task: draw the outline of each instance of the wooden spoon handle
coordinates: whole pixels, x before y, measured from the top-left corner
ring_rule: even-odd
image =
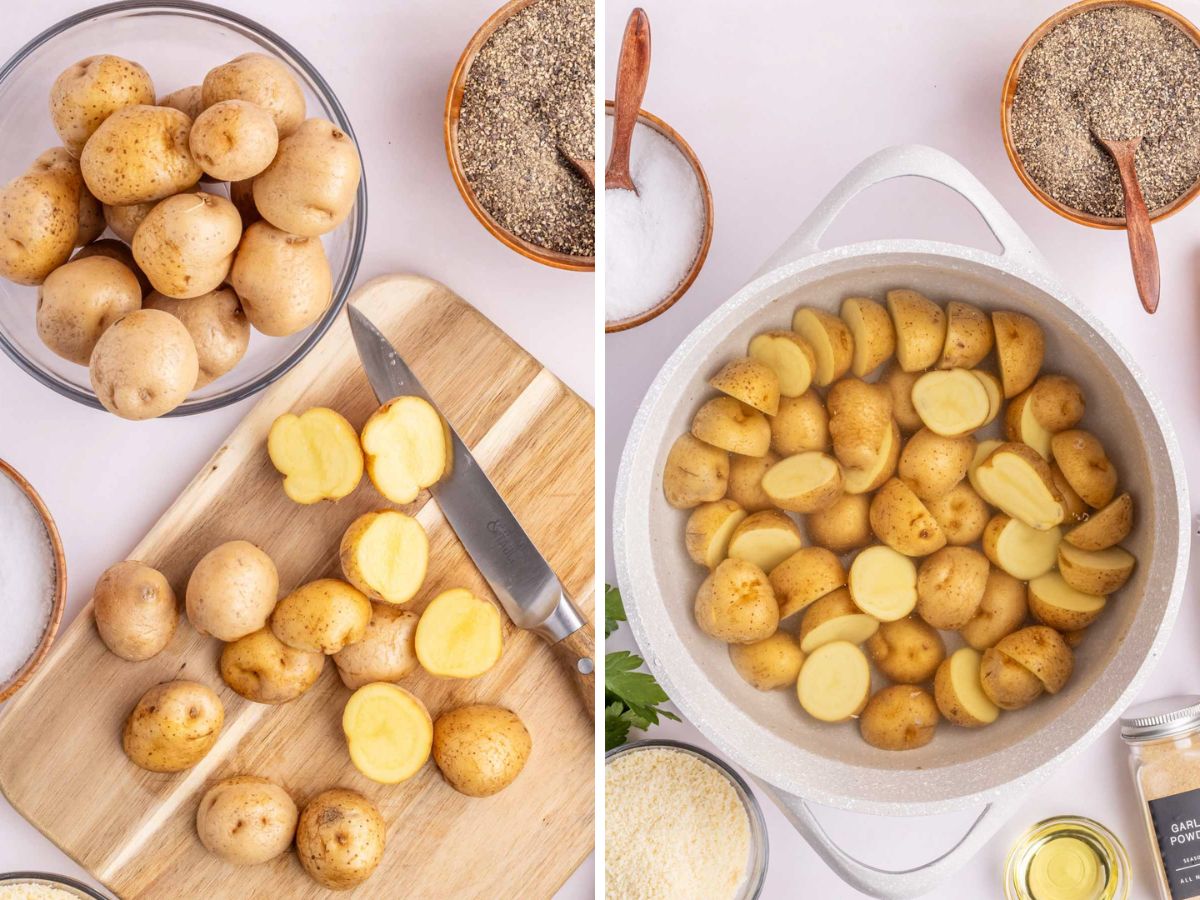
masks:
[[[615,95],[614,125],[610,156],[605,174],[605,189],[618,189],[635,190],[629,171],[631,141],[647,83],[651,54],[651,40],[649,20],[643,9],[635,8],[628,19],[623,38],[618,64]]]
[[[1116,141],[1108,145],[1119,170],[1124,200],[1126,227],[1135,281],[1143,307],[1149,313],[1153,314],[1158,306],[1160,295],[1160,273],[1156,244],[1146,203],[1136,175],[1135,158],[1138,141],[1129,141],[1126,146],[1114,147]]]
[[[595,708],[595,655],[593,625],[588,621],[580,628],[553,645],[552,648],[564,666],[568,669],[575,681],[584,709],[589,721],[594,720]]]

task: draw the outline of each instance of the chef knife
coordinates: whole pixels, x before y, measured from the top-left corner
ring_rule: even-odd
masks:
[[[591,625],[566,594],[561,583],[447,419],[453,459],[443,479],[430,488],[437,504],[513,623],[546,639],[573,674],[589,717],[594,717],[594,642]],[[438,407],[393,346],[364,314],[348,305],[351,330],[364,370],[381,404],[399,396],[417,396]]]

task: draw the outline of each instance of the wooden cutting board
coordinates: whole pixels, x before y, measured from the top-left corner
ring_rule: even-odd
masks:
[[[361,791],[378,805],[387,823],[386,857],[371,879],[344,896],[359,898],[541,898],[551,896],[593,847],[593,732],[566,672],[539,638],[507,626],[502,660],[482,678],[454,682],[416,672],[402,683],[424,700],[432,715],[466,703],[492,702],[517,710],[531,732],[534,750],[515,784],[492,798],[470,799],[449,788],[432,762],[410,781],[389,787],[366,779],[350,764],[340,726],[346,691],[329,661],[318,683],[302,697],[281,707],[251,703],[226,688],[217,671],[221,643],[197,634],[181,615],[180,629],[164,653],[136,664],[109,654],[97,635],[90,605],[59,638],[46,662],[0,716],[0,788],[18,811],[121,898],[288,900],[334,896],[308,878],[292,852],[258,867],[234,868],[207,854],[195,834],[196,804],[211,783],[234,774],[264,775],[287,787],[300,806],[319,791],[340,786]],[[594,416],[589,407],[475,309],[433,280],[395,275],[368,283],[355,293],[353,301],[389,336],[464,439],[589,619],[594,607]],[[130,556],[162,570],[182,600],[189,571],[206,551],[224,541],[242,538],[264,547],[278,565],[281,593],[313,578],[338,575],[337,550],[342,531],[360,513],[389,505],[367,480],[342,501],[302,507],[287,499],[264,449],[268,428],[279,414],[320,405],[338,410],[359,428],[377,405],[358,360],[344,315],[305,360],[266,393]],[[214,749],[194,769],[170,776],[142,771],[125,758],[119,741],[124,720],[142,693],[154,684],[176,678],[191,678],[217,689],[227,711],[224,728]],[[418,611],[438,592],[457,585],[489,597],[490,591],[426,492],[404,510],[420,519],[431,537],[429,578],[410,607]],[[102,529],[111,510],[97,509],[95,527]]]

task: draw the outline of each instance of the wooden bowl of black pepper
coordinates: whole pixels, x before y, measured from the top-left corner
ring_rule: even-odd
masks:
[[[564,152],[581,159],[592,159],[595,145],[594,45],[594,6],[592,0],[510,0],[482,25],[464,49],[451,79],[444,115],[445,146],[453,179],[469,209],[493,236],[522,255],[551,267],[577,271],[595,271],[595,189],[567,162]]]
[[[1042,204],[1073,222],[1097,228],[1123,229],[1125,225],[1118,174],[1108,155],[1090,133],[1096,121],[1082,122],[1076,109],[1074,121],[1055,105],[1072,93],[1068,85],[1086,80],[1087,94],[1102,97],[1087,114],[1109,127],[1133,126],[1132,115],[1144,114],[1147,135],[1138,154],[1138,172],[1152,220],[1159,221],[1187,205],[1200,191],[1200,31],[1179,13],[1152,0],[1081,0],[1046,19],[1023,43],[1008,70],[1001,96],[1001,127],[1006,154],[1021,181]],[[1140,92],[1158,89],[1160,79],[1174,79],[1159,96],[1179,98],[1182,105],[1165,111]],[[1130,23],[1147,30],[1132,42],[1119,28]],[[1119,122],[1109,123],[1105,119],[1105,103],[1122,112]],[[1104,58],[1105,47],[1114,50],[1111,60]],[[1089,67],[1078,66],[1079,59],[1091,59]],[[1063,25],[1071,32],[1050,35]],[[1172,113],[1174,121],[1155,121]]]

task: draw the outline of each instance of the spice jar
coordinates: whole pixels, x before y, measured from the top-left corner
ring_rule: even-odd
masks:
[[[1132,772],[1142,805],[1151,841],[1156,847],[1157,878],[1161,900],[1186,900],[1200,897],[1200,696],[1178,696],[1140,704],[1128,710],[1121,720],[1121,735],[1130,747]]]

